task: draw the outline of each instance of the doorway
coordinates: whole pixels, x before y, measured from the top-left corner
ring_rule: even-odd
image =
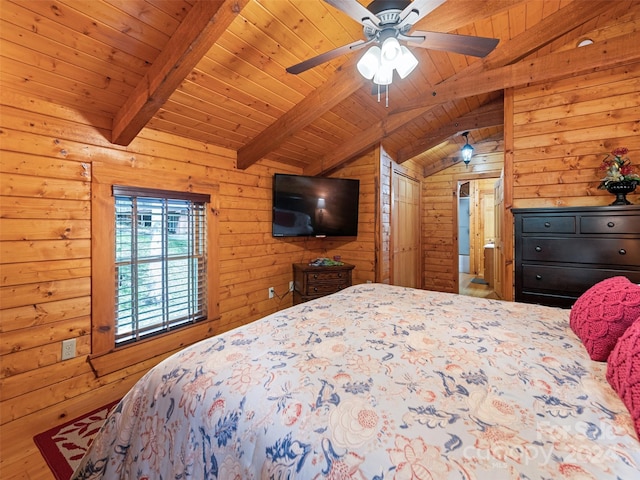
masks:
[[[496,178],[481,178],[458,181],[457,210],[458,257],[458,292],[465,295],[489,298],[497,298],[494,289],[494,276],[495,216],[495,188]]]

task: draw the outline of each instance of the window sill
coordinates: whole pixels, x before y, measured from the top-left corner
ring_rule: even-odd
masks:
[[[99,355],[89,355],[87,360],[91,366],[96,378],[109,374],[155,357],[161,357],[158,362],[169,355],[199,341],[214,335],[214,326],[217,318],[207,320],[185,328],[177,330],[129,345],[121,347]]]

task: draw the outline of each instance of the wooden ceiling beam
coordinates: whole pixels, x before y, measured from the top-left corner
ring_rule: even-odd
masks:
[[[367,81],[356,72],[357,57],[353,57],[337,69],[337,73],[312,92],[249,142],[237,151],[237,169],[245,169],[252,165],[280,146],[285,141],[347,98],[364,85]]]
[[[422,96],[407,103],[404,108],[399,108],[355,137],[305,169],[304,174],[317,175],[327,172],[379,143],[382,139],[428,112],[433,106],[450,101],[532,82],[559,78],[604,67],[611,61],[612,66],[631,61],[640,54],[634,51],[634,34],[627,35],[619,41],[615,39],[615,48],[623,58],[609,56],[606,45],[603,52],[596,53],[597,44],[548,55],[543,63],[540,58],[521,64],[508,64],[549,43],[549,37],[555,39],[578,27],[593,18],[612,10],[612,3],[606,0],[591,4],[586,12],[569,4],[527,31],[508,42],[501,44],[482,62],[476,62],[440,83],[430,96]],[[485,65],[501,65],[485,72]],[[463,86],[471,86],[471,91],[465,91]],[[538,39],[538,44],[530,39]],[[553,70],[544,70],[552,66]]]
[[[502,97],[500,99],[481,106],[473,111],[454,120],[430,132],[428,136],[420,139],[398,150],[395,156],[395,161],[400,164],[420,154],[441,143],[450,137],[461,132],[491,127],[500,126],[504,124],[504,102]]]
[[[146,73],[134,89],[130,96],[114,117],[112,129],[112,143],[127,146],[157,112],[196,65],[227,29],[231,23],[247,4],[249,0],[197,0]]]

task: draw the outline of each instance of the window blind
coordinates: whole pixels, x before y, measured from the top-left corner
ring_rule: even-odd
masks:
[[[150,191],[114,187],[116,215],[116,263],[115,267],[116,297],[116,346],[136,341],[146,337],[196,322],[207,317],[206,230],[206,196],[200,195],[189,198],[189,194],[178,194],[174,192]]]

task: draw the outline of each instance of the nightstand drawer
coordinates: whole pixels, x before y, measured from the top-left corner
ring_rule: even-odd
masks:
[[[336,292],[348,286],[347,282],[342,282],[338,283],[307,283],[306,287],[306,291],[300,292],[304,295],[313,295],[320,294],[325,295]]]
[[[342,283],[346,284],[349,274],[345,271],[320,271],[318,272],[306,272],[307,284],[314,284],[326,282],[336,283],[334,284]]]
[[[522,233],[576,233],[576,223],[575,216],[549,216],[547,217],[522,217]]]
[[[578,243],[575,239],[570,238],[524,237],[522,241],[522,259],[532,261],[556,262],[569,263],[636,266],[640,265],[640,250],[637,239],[622,239],[594,238]]]
[[[640,220],[636,217],[625,215],[618,216],[583,216],[580,221],[580,225],[581,233],[594,234],[640,234]]]

